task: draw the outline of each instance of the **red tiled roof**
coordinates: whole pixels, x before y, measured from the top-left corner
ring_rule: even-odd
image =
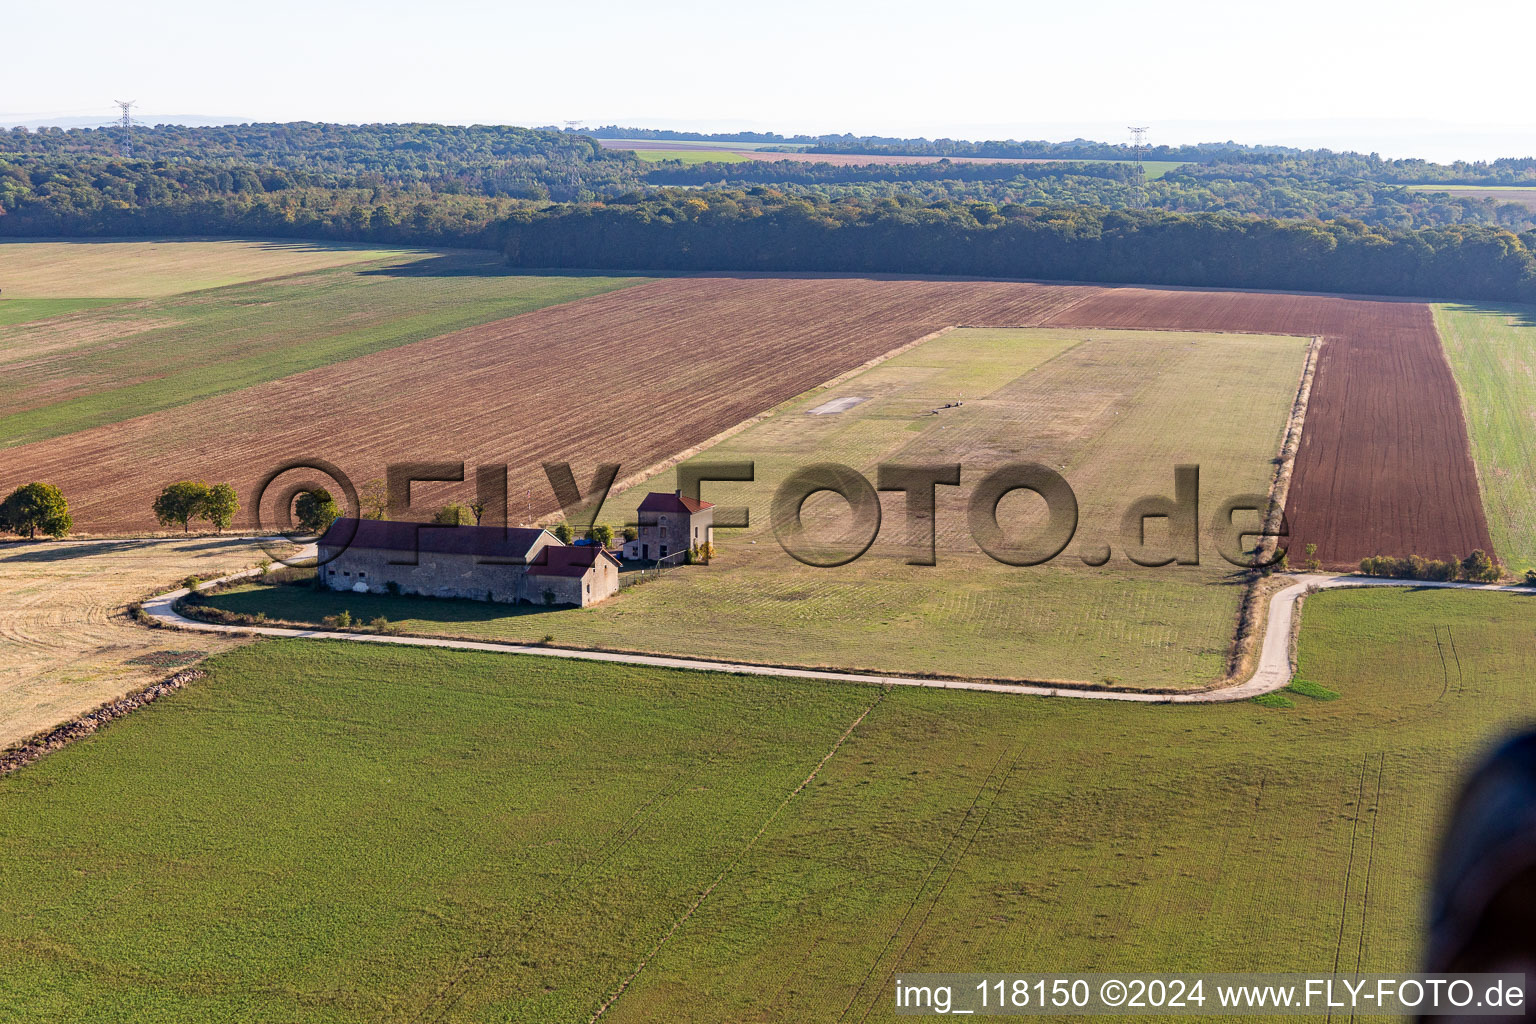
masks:
[[[337,519],[319,540],[318,545],[335,548],[346,547],[411,553],[464,554],[524,561],[544,531],[536,528],[514,527],[509,528],[469,526],[446,527],[403,521]],[[551,544],[560,543],[551,537]]]
[[[664,512],[678,514],[692,514],[714,507],[713,503],[694,500],[678,493],[650,492],[638,507],[638,511]]]
[[[535,557],[528,570],[531,575],[581,577],[601,559],[606,559],[617,567],[621,563],[611,554],[596,544],[575,546],[551,546],[541,549]]]

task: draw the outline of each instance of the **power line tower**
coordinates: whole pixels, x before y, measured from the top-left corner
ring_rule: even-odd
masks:
[[[1132,133],[1133,141],[1134,170],[1136,194],[1136,203],[1138,207],[1145,207],[1147,198],[1145,187],[1145,172],[1142,161],[1142,154],[1146,132],[1149,130],[1148,126],[1131,126],[1127,129]]]
[[[121,116],[119,122],[122,133],[122,150],[124,158],[131,158],[132,154],[131,147],[131,128],[133,124],[131,109],[135,104],[135,100],[127,101],[113,101],[121,108]]]
[[[1132,133],[1135,169],[1136,177],[1141,180],[1144,173],[1142,162],[1142,153],[1146,132],[1150,130],[1148,126],[1132,126],[1127,129]]]

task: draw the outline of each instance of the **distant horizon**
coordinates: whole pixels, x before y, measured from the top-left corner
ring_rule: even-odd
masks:
[[[1216,121],[1172,121],[1151,124],[1147,144],[1170,146],[1231,143],[1249,146],[1272,146],[1378,154],[1387,159],[1422,159],[1441,164],[1536,157],[1536,128],[1498,125],[1462,125],[1418,119],[1336,119],[1258,121],[1249,123]],[[1019,125],[953,124],[943,130],[893,127],[827,129],[820,125],[802,129],[748,120],[728,121],[634,116],[593,118],[580,121],[576,130],[588,135],[603,127],[717,134],[748,132],[773,133],[787,138],[799,135],[851,135],[972,141],[1005,140],[1065,142],[1080,140],[1113,144],[1129,142],[1129,132],[1108,122],[1040,122]],[[525,119],[521,121],[384,119],[352,120],[320,117],[282,118],[243,115],[135,112],[135,125],[148,128],[160,124],[205,127],[259,123],[424,123],[448,125],[492,124],[536,129],[566,127],[563,119]],[[0,128],[103,128],[117,123],[112,115],[0,113]]]

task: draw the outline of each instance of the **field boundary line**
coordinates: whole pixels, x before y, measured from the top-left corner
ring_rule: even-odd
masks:
[[[1267,557],[1279,546],[1277,532],[1284,520],[1284,510],[1304,427],[1308,403],[1324,338],[1315,334],[1311,340],[1298,382],[1298,386],[1287,421],[1269,491],[1270,503],[1263,525],[1268,534],[1260,540],[1259,553]],[[1225,676],[1215,684],[1240,681],[1249,675],[1255,648],[1267,635],[1267,620],[1258,610],[1264,577],[1251,579],[1239,604]]]
[[[854,731],[891,691],[884,687],[876,697],[845,730],[811,771],[783,800],[763,822],[757,831],[709,885],[674,923],[619,987],[589,1018],[588,1024],[593,1024],[617,1001],[659,951],[669,938],[688,920],[734,868],[742,861],[789,803],[811,783]]]
[[[960,863],[968,854],[978,837],[985,828],[987,821],[1012,777],[1027,747],[1021,742],[1013,757],[976,824],[969,834],[964,845],[950,862],[946,873],[932,899],[885,976],[887,985],[900,969],[899,964],[911,951],[941,900]],[[880,1003],[884,988],[884,984],[880,989],[875,991],[858,1021],[862,1024]]]
[[[0,776],[4,776],[36,762],[45,756],[74,742],[95,734],[98,730],[169,693],[182,688],[188,683],[205,677],[207,672],[191,667],[100,705],[63,723],[40,732],[0,750]]]

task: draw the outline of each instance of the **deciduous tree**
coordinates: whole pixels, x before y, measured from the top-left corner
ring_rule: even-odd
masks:
[[[65,536],[73,525],[64,496],[56,486],[47,483],[33,482],[16,488],[0,505],[0,528],[32,538],[40,531],[56,538]]]
[[[184,533],[189,532],[191,520],[202,515],[207,503],[210,489],[206,483],[194,481],[180,481],[166,486],[153,503],[152,510],[158,522],[164,526],[183,525]]]
[[[316,535],[323,534],[335,520],[342,516],[343,511],[333,498],[329,491],[323,488],[314,488],[299,492],[294,501],[294,518],[298,525],[307,532]]]

